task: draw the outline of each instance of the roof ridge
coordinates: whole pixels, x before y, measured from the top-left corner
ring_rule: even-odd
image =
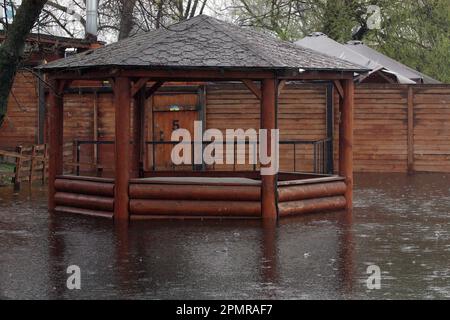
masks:
[[[125,40],[136,38],[139,36],[145,39],[142,40],[147,40],[148,36],[150,36],[152,33],[156,36],[150,41],[154,43],[165,37],[166,33],[177,32],[183,32],[188,30],[196,26],[203,21],[208,21],[205,17],[209,17],[205,15],[199,15],[191,19],[180,21],[167,27],[163,27],[159,29],[150,30],[138,35],[133,36],[126,39]],[[123,62],[132,57],[137,53],[141,52],[141,51],[149,49],[150,46],[146,46],[143,48],[137,48],[127,57],[123,57],[125,58],[120,61]],[[181,26],[184,24],[188,24],[189,21],[191,23],[185,28],[179,30],[175,30],[176,28]],[[120,42],[115,42],[118,43]]]
[[[267,62],[271,65],[274,65],[272,61],[268,60],[263,56],[259,54],[260,53],[256,51],[252,48],[248,46],[239,39],[237,38],[239,37],[234,37],[234,33],[229,34],[218,28],[213,24],[209,21],[211,19],[205,19],[205,21],[209,24],[216,30],[220,32],[228,37],[233,40],[237,42],[242,46],[249,50],[250,51],[256,56],[261,59]],[[208,16],[206,17],[211,18],[220,22],[220,23],[224,23],[223,21]],[[230,26],[235,27],[235,26],[229,23],[225,22],[226,23],[225,24]]]

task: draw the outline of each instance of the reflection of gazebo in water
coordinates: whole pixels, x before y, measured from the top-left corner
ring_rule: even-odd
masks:
[[[266,35],[242,28],[205,16],[200,16],[170,27],[139,35],[97,50],[87,52],[39,67],[47,74],[52,89],[49,96],[50,154],[49,173],[49,210],[113,217],[118,220],[165,217],[208,217],[273,218],[309,212],[352,207],[353,75],[366,71],[362,67],[278,40]],[[141,164],[145,142],[142,137],[143,127],[142,111],[144,102],[166,82],[242,81],[261,102],[261,129],[276,129],[278,90],[287,81],[317,81],[332,81],[340,94],[339,175],[302,174],[293,172],[264,175],[253,171],[229,172],[205,170],[204,166],[191,171],[143,171]],[[113,179],[69,176],[63,174],[63,93],[75,80],[110,81],[114,91],[115,119],[115,170]]]

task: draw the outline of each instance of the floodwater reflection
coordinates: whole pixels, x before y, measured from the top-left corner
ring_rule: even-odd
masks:
[[[258,221],[134,221],[128,227],[114,226],[106,220],[66,215],[49,216],[46,211],[45,190],[37,188],[15,194],[10,189],[0,188],[0,296],[5,298],[80,299],[98,298],[175,299],[300,299],[443,298],[450,297],[449,253],[450,249],[449,224],[450,194],[448,188],[450,177],[446,175],[420,175],[412,176],[395,175],[358,175],[355,208],[352,212],[312,215],[265,223]],[[382,271],[382,289],[368,290],[366,284],[366,268],[372,264],[378,265]],[[66,288],[67,268],[70,264],[81,267],[81,290],[70,291]]]

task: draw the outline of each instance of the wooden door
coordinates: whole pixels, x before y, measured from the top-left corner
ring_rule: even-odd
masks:
[[[193,137],[194,129],[194,122],[202,118],[201,115],[204,109],[203,105],[205,100],[202,95],[202,92],[196,84],[192,86],[170,86],[164,87],[152,96],[147,114],[147,141],[157,141],[170,142],[172,133],[175,129],[187,129]],[[147,156],[146,157],[147,164],[146,168],[160,171],[165,170],[192,170],[192,165],[187,165],[175,166],[171,160],[171,154],[174,144],[157,144],[153,147],[151,144],[146,147]]]
[[[178,129],[187,129],[191,134],[192,140],[194,136],[194,123],[198,118],[198,111],[164,111],[162,112],[154,112],[153,141],[166,142],[170,142],[171,138],[172,132]],[[174,145],[172,144],[157,144],[154,148],[155,170],[188,170],[193,167],[190,165],[181,165],[175,166],[171,159],[171,152]]]

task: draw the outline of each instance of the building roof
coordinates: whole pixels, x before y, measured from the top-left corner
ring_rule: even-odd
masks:
[[[98,44],[102,45],[103,43],[95,41],[91,41],[86,39],[82,39],[56,36],[44,34],[31,33],[27,36],[26,41],[28,43],[38,43],[38,44],[61,48],[67,48],[88,49],[92,48],[92,44]],[[6,33],[4,30],[0,30],[0,43],[6,38]]]
[[[440,82],[398,62],[370,48],[359,41],[352,41],[344,45],[335,41],[324,34],[319,32],[315,32],[300,40],[294,43],[297,45],[331,55],[344,60],[361,65],[370,69],[374,72],[380,72],[394,75],[398,82],[406,84],[422,83],[440,83]]]
[[[323,33],[319,32],[314,32],[307,36],[302,39],[298,40],[295,44],[305,48],[307,48],[333,56],[344,60],[353,62],[372,70],[378,70],[381,66],[375,62],[364,56],[352,50],[330,38]]]
[[[372,61],[379,64],[383,66],[388,70],[392,72],[400,75],[416,82],[420,82],[428,84],[437,84],[442,83],[437,80],[432,78],[397,61],[365,45],[360,41],[349,41],[345,46],[345,47],[366,57]]]
[[[309,71],[334,71],[365,72],[369,71],[366,67],[305,48],[299,47],[289,42],[279,40],[271,35],[244,28],[204,15],[201,15],[172,26],[140,34],[107,46],[72,56],[40,67],[45,70],[66,69],[77,69],[97,67],[148,68],[202,68],[283,69],[303,69]]]

